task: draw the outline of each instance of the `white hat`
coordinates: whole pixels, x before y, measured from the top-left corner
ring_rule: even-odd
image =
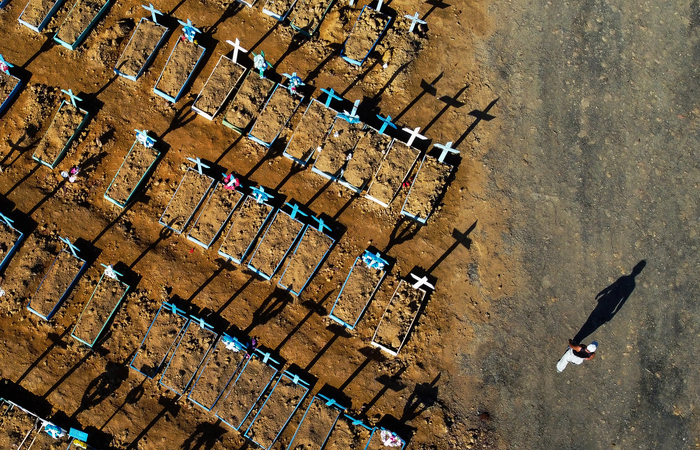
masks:
[[[586,348],[588,352],[592,353],[595,352],[598,346],[598,343],[595,341],[591,342]]]

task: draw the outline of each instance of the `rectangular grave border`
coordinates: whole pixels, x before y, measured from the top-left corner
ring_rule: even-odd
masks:
[[[136,75],[128,75],[118,70],[116,66],[113,69],[116,74],[128,80],[135,81],[141,76],[146,69],[152,62],[158,51],[167,39],[170,29],[167,27],[156,22],[153,23],[160,26],[165,29],[158,42]],[[153,22],[146,17],[142,17],[124,49],[117,61],[118,62],[128,48],[137,32],[142,22],[147,21]]]
[[[214,331],[214,327],[206,322],[201,318],[190,316],[190,319],[185,327],[183,332],[181,332],[177,340],[177,344],[167,364],[159,381],[159,384],[172,391],[180,396],[186,392],[196,375],[205,359],[206,359],[217,340],[218,334]],[[169,368],[172,361],[177,354],[183,339],[192,323],[198,325],[202,328],[211,332],[215,335],[213,342],[202,357],[192,375],[185,385],[185,386],[182,392],[177,391],[175,388],[167,385],[163,382],[163,377]]]
[[[343,186],[349,189],[358,195],[361,194],[364,189],[370,185],[376,174],[381,166],[381,162],[376,171],[369,180],[365,182],[364,186],[356,186],[344,179],[342,174],[336,181]],[[365,133],[367,134],[373,131],[382,134],[379,130],[369,125],[365,125]],[[392,146],[394,142],[394,138],[392,138],[390,142],[386,148],[388,150],[383,154],[385,155]]]
[[[270,16],[274,18],[280,22],[283,22],[289,15],[294,8],[298,0],[294,0],[282,17],[278,14],[272,11],[267,9],[266,7],[270,0],[268,0],[264,6],[262,10],[263,13]]]
[[[318,158],[314,161],[314,165],[312,167],[312,172],[313,172],[323,177],[332,181],[338,181],[342,178],[343,168],[340,169],[337,174],[332,174],[328,172],[325,172],[317,168],[316,165]],[[332,133],[335,127],[335,123],[340,120],[345,120],[340,117],[336,117],[335,121],[327,133],[326,138]],[[360,132],[364,132],[366,125],[364,125]],[[327,139],[325,139],[324,142],[325,143]],[[354,146],[353,149],[351,152],[354,151]],[[355,146],[358,144],[356,142]]]
[[[211,189],[212,184],[215,182],[214,178],[208,175],[205,175],[195,169],[189,166],[187,170],[183,176],[177,188],[161,216],[158,223],[178,234],[181,234],[186,228],[192,218],[201,205],[204,200]],[[189,171],[193,171],[197,173],[210,179],[210,183],[207,189],[195,208],[193,210],[189,217],[186,220],[183,225],[181,230],[177,230],[171,227],[170,225],[163,221],[163,217],[167,211],[180,188],[185,180],[186,176]]]
[[[381,433],[382,431],[386,431],[393,434],[397,437],[399,437],[397,434],[383,427],[374,427],[366,448],[369,448],[369,446],[372,442],[375,437],[376,436],[380,436],[381,439]],[[401,439],[403,443],[401,446],[397,447],[393,447],[394,449],[399,450],[404,450],[407,444],[407,442],[403,439]],[[383,443],[382,444],[383,449],[385,447]]]
[[[262,145],[267,148],[270,148],[277,139],[286,126],[293,116],[301,103],[301,101],[298,101],[289,116],[281,126],[278,132],[270,143],[266,142],[261,139],[254,136],[253,133],[254,128],[257,122],[264,112],[267,106],[270,101],[274,96],[280,86],[284,89],[290,89],[285,86],[278,83],[273,90],[271,94],[267,99],[263,107],[260,111],[247,135],[248,138]],[[290,90],[290,95],[294,96]]]
[[[53,16],[60,8],[65,0],[56,0],[55,4],[52,7],[46,15],[40,22],[38,26],[33,25],[21,19],[27,8],[29,4],[29,0],[23,9],[18,19],[19,23],[26,26],[35,32],[40,33],[46,26],[49,22]]]
[[[207,365],[218,345],[222,344],[228,349],[228,345],[234,346],[238,350],[228,350],[231,351],[246,351],[247,347],[236,338],[232,337],[225,333],[223,333],[207,356],[207,360],[204,364],[201,370],[193,384],[187,397],[191,401],[202,408],[207,411],[212,411],[227,388],[233,377],[237,374],[238,370],[244,363],[246,359],[240,361],[236,369],[231,376],[226,382],[223,389],[218,394],[211,407],[208,407],[195,400],[191,397],[196,388],[198,382],[202,375],[206,370]]]
[[[291,215],[287,213],[280,208],[276,212],[265,232],[258,242],[258,245],[252,254],[248,263],[247,266],[250,270],[267,280],[270,280],[278,270],[294,245],[305,230],[305,224],[296,218],[291,219],[299,223],[303,226],[302,227],[297,234],[289,248],[287,249],[277,265],[273,270],[271,274],[265,274],[251,264],[260,245],[264,240],[270,227],[279,213],[285,214],[291,217]]]
[[[7,403],[9,406],[2,415],[8,414],[12,409],[16,408],[34,419],[34,424],[27,432],[23,437],[23,440],[17,448],[23,448],[24,444],[27,439],[32,433],[36,427],[38,421],[42,420],[35,414],[23,407],[11,401],[0,398],[0,404]]]
[[[365,56],[360,61],[350,58],[345,55],[345,47],[348,41],[352,35],[359,20],[364,13],[367,8],[372,9],[368,5],[364,5],[362,9],[360,14],[356,20],[350,33],[344,42],[340,54],[340,56],[345,60],[351,64],[355,65],[360,66],[364,63],[383,36],[391,22],[391,16],[380,11],[376,11],[383,15],[388,19],[386,24],[373,44]]]
[[[0,263],[0,271],[4,268],[6,264],[10,261],[14,253],[18,248],[20,244],[24,238],[24,234],[20,231],[13,225],[13,221],[6,216],[0,212],[0,222],[18,234],[18,236],[13,246],[9,249]]]
[[[434,209],[434,206],[425,218],[418,217],[404,210],[414,185],[423,166],[428,156],[427,152],[422,159],[420,165],[412,182],[405,200],[400,211],[401,215],[405,216],[414,220],[421,224],[426,224]],[[443,164],[449,167],[448,177],[451,175],[455,168],[455,166],[444,162],[440,162],[440,164]],[[445,189],[445,186],[442,187]]]
[[[227,218],[223,221],[221,226],[214,235],[209,243],[205,243],[191,236],[190,234],[192,230],[189,231],[187,235],[187,239],[196,244],[201,246],[206,249],[209,249],[219,236],[235,211],[242,201],[247,196],[242,191],[236,188],[235,191],[243,194],[233,206]],[[217,182],[213,189],[210,188],[210,193],[205,204],[193,225],[195,227],[202,215],[206,210],[209,203],[214,193],[219,186],[224,186],[224,183]]]
[[[345,413],[341,417],[348,421],[349,426],[358,427],[364,428],[369,431],[370,436],[364,446],[358,448],[358,450],[366,450],[372,438],[375,428],[371,428],[367,425],[361,420],[353,417]],[[334,424],[333,430],[332,428],[327,439],[331,436],[334,429],[336,428]],[[336,423],[337,424],[340,420],[340,416],[336,422]]]
[[[252,0],[248,1],[244,0],[235,0],[238,2],[250,8],[254,7],[253,6],[256,2],[256,0]]]
[[[329,430],[319,448],[323,449],[335,425],[346,408],[336,402],[335,400],[321,394],[317,393],[312,399],[303,415],[291,440],[286,450],[292,450],[294,441],[312,406],[315,401],[323,401],[328,407],[337,409],[339,413]]]
[[[59,38],[58,39],[58,34],[66,19],[70,17],[75,8],[79,2],[79,0],[77,0],[62,23],[58,28],[53,37],[54,41],[66,48],[72,51],[76,49],[79,46],[89,33],[99,21],[111,5],[112,0],[107,0],[105,4],[100,9],[95,16],[81,33],[72,44],[66,42]]]
[[[245,416],[237,426],[235,426],[219,416],[218,410],[215,415],[217,418],[235,430],[238,431],[245,422],[252,411],[267,390],[272,381],[278,375],[281,363],[273,359],[270,354],[257,349],[256,349],[253,354],[245,360],[245,364],[241,369],[236,377],[236,380],[230,386],[229,392],[227,396],[224,400],[225,402],[228,397],[238,381],[240,377],[244,372],[252,358],[256,358],[261,359],[262,363],[274,369],[274,372],[267,383],[251,406]]]
[[[188,76],[175,97],[173,97],[162,91],[157,87],[167,67],[170,60],[178,45],[184,41],[178,39],[169,56],[153,88],[154,93],[167,100],[172,103],[176,103],[181,98],[193,75],[206,53],[206,49],[202,45],[197,45],[202,51],[198,59],[193,66]]]
[[[13,89],[3,101],[0,105],[0,115],[9,107],[14,99],[18,94],[22,87],[22,82],[19,78],[8,73],[5,73],[5,75],[18,81]]]
[[[397,139],[393,139],[391,144],[387,148],[386,152],[373,177],[371,181],[367,187],[367,193],[365,194],[365,198],[369,199],[386,208],[387,208],[401,190],[401,185],[398,187],[389,201],[389,203],[385,203],[382,201],[370,195],[369,192],[372,186],[376,179],[377,174],[381,171],[384,162],[391,151],[394,143]],[[416,157],[411,164],[409,169],[406,173],[402,180],[402,184],[409,177],[416,162],[420,156],[420,150]],[[414,147],[407,146],[406,146],[410,148]]]
[[[310,386],[309,383],[303,380],[297,375],[285,370],[277,380],[264,401],[259,408],[255,416],[249,425],[244,435],[245,437],[253,442],[257,445],[267,450],[273,446],[303,401],[310,390]],[[248,435],[265,405],[273,394],[280,381],[286,377],[294,384],[306,389],[299,401],[272,441],[269,447],[264,447]]]
[[[303,166],[307,165],[312,157],[315,153],[315,151],[311,152],[305,160],[300,159],[295,157],[288,153],[287,154],[287,149],[293,140],[297,130],[303,121],[304,117],[307,113],[311,107],[314,102],[318,103],[324,107],[326,106],[321,102],[314,98],[313,97],[307,106],[297,127],[290,137],[289,141],[287,143],[283,152],[283,156]],[[332,128],[332,125],[326,132],[322,143],[323,145]],[[333,110],[337,115],[337,111],[334,109],[329,107],[328,109]]]
[[[124,203],[122,203],[112,198],[107,194],[128,159],[129,155],[133,152],[136,145],[141,142],[137,139],[136,139],[123,161],[103,196],[108,201],[121,208],[125,208],[131,201],[134,195],[144,180],[150,175],[153,168],[158,161],[161,155],[161,151],[155,150],[157,154],[156,157],[146,170],[143,175],[135,185]]]
[[[242,255],[241,259],[239,260],[221,250],[221,247],[218,251],[218,254],[223,257],[230,261],[232,261],[237,264],[241,264],[250,250],[250,249],[263,228],[264,228],[273,212],[276,208],[265,200],[262,203],[272,208],[269,212],[262,224]],[[245,202],[249,200],[258,201],[250,194],[246,196]],[[227,237],[231,230],[235,224],[235,219],[227,233]],[[245,203],[241,204],[241,208],[243,207]],[[224,242],[227,240],[224,238]]]
[[[328,12],[331,8],[333,4],[334,0],[327,0],[327,6],[321,16],[320,16],[318,24],[311,31],[307,31],[302,27],[295,25],[294,20],[294,16],[290,21],[290,27],[301,34],[309,38],[313,38],[323,21]],[[292,5],[293,8],[296,5]]]
[[[158,374],[159,370],[173,346],[189,323],[189,318],[186,313],[186,312],[178,308],[173,304],[166,302],[164,302],[158,310],[154,318],[131,361],[129,367],[139,373],[147,377],[152,379]],[[133,365],[134,362],[142,348],[144,343],[163,308],[169,309],[175,314],[180,316],[186,320],[184,324],[173,341],[168,350],[163,356],[153,376],[150,376],[142,372]]]
[[[220,113],[226,101],[231,95],[231,94],[240,84],[245,77],[248,70],[246,67],[226,55],[221,55],[215,67],[197,96],[191,107],[191,109],[201,116],[211,121],[214,117]],[[222,59],[227,59],[244,70],[238,80],[234,83],[226,96],[213,115],[206,112],[195,106],[206,86],[221,62]]]
[[[364,306],[358,315],[356,321],[352,324],[347,323],[333,314],[336,306],[354,269],[358,264],[358,263],[367,265],[363,258],[369,251],[365,251],[362,256],[358,257],[355,261],[345,280],[329,314],[329,318],[343,326],[351,330],[355,328],[361,319],[367,307],[378,290],[386,276],[389,268],[386,266],[382,269],[376,268],[376,270],[382,270],[384,273],[377,283],[367,299]]]
[[[82,120],[71,137],[67,141],[58,155],[55,160],[51,162],[42,160],[40,157],[35,156],[36,152],[32,155],[32,159],[52,169],[54,169],[61,160],[64,157],[70,146],[75,139],[80,133],[85,125],[89,117],[89,113],[85,110],[76,106],[76,107],[84,116]],[[65,104],[71,102],[67,102],[64,98],[62,102],[53,118],[49,127],[50,128],[54,125],[56,118]]]
[[[118,308],[131,287],[117,278],[118,273],[111,271],[115,274],[113,278],[117,280],[120,284],[126,288],[118,300],[97,334],[95,340],[92,342],[87,342],[78,337],[74,334],[80,323],[82,317],[85,313],[100,285],[107,273],[107,266],[102,265],[106,268],[105,269],[98,282],[90,298],[84,307],[71,333],[71,337],[91,348],[92,348],[102,334],[105,328]]]
[[[315,275],[317,270],[323,263],[329,254],[334,248],[336,241],[335,239],[312,225],[307,225],[301,237],[297,242],[294,252],[287,264],[283,273],[278,282],[278,286],[292,293],[298,297],[311,280]],[[313,228],[325,235],[332,241],[330,246],[324,254],[305,282],[298,291],[295,291],[282,284],[282,280],[284,279],[284,275],[289,267],[306,234],[306,232],[311,228]]]
[[[244,129],[234,125],[230,122],[224,117],[222,120],[222,124],[227,127],[241,134],[245,133],[247,129],[252,128],[253,121],[250,122]],[[239,89],[243,86],[249,77],[254,75],[258,76],[257,71],[249,70],[247,74],[244,76],[243,80],[240,84]],[[268,100],[276,88],[276,83],[270,94],[265,96],[265,101],[264,105],[266,105]],[[235,102],[236,97],[238,94],[238,90],[229,103]],[[263,77],[271,81],[268,77]],[[257,120],[257,115],[254,119]],[[258,116],[259,116],[260,111],[259,109]]]

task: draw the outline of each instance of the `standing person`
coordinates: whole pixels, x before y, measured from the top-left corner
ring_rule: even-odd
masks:
[[[569,347],[557,364],[557,370],[559,373],[563,371],[569,362],[579,365],[584,361],[593,359],[595,356],[595,352],[598,346],[598,342],[594,341],[586,346],[574,343],[573,340],[569,339]]]

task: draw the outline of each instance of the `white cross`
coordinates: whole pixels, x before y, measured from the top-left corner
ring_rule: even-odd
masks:
[[[138,142],[139,142],[147,148],[151,148],[153,147],[155,143],[155,139],[150,137],[147,135],[148,131],[146,130],[141,130],[135,129],[136,133],[136,138]]]
[[[459,150],[453,149],[451,146],[453,142],[451,141],[444,145],[440,144],[434,144],[434,147],[436,147],[442,151],[441,154],[438,159],[443,164],[445,156],[449,153],[460,154]]]
[[[247,50],[240,46],[240,42],[238,38],[236,38],[235,41],[227,40],[226,42],[234,47],[234,51],[232,59],[234,63],[237,63],[237,58],[239,50],[247,54]]]
[[[383,0],[379,0],[376,10],[378,12],[380,12],[381,8],[383,4]]]
[[[104,275],[106,276],[113,279],[118,280],[118,276],[124,276],[120,273],[114,270],[112,264],[108,265],[100,264],[105,268]]]
[[[422,20],[419,19],[419,14],[417,11],[414,16],[408,15],[403,16],[411,21],[411,24],[409,30],[409,32],[413,32],[413,31],[415,27],[416,23],[422,24],[426,24],[426,21]]]
[[[415,289],[420,289],[422,286],[426,286],[434,290],[435,289],[433,285],[429,283],[428,282],[428,278],[425,276],[421,278],[420,278],[412,273],[410,274],[416,281],[417,282],[411,285]]]
[[[339,114],[339,118],[340,117],[345,120],[349,123],[358,123],[359,121],[359,117],[356,113],[360,103],[360,99],[359,99],[354,102],[353,108],[351,112],[346,111],[345,109],[343,114]]]
[[[197,170],[200,175],[204,174],[203,173],[203,168],[205,168],[209,169],[211,167],[203,163],[199,157],[193,158],[188,158],[190,157],[186,158],[193,163],[197,165]]]
[[[416,127],[415,129],[411,130],[410,128],[404,127],[403,130],[407,132],[410,136],[409,139],[406,144],[410,147],[416,138],[423,140],[427,139],[428,138],[424,136],[419,134],[420,128],[421,127]]]

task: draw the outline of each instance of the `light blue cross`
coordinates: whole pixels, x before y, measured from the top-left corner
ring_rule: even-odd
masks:
[[[82,101],[82,99],[73,94],[72,90],[70,89],[66,91],[66,90],[61,89],[61,91],[69,96],[71,100],[71,104],[75,107],[77,108],[76,101]]]
[[[151,13],[152,17],[152,22],[156,23],[157,25],[157,15],[163,15],[163,13],[159,11],[150,3],[149,2],[149,6],[142,5],[142,7]]]
[[[121,277],[123,276],[122,274],[114,270],[112,265],[109,265],[101,264],[105,269],[109,269],[108,268],[115,274]]]
[[[9,219],[8,217],[1,213],[0,214],[0,220],[1,220],[6,224],[11,227],[13,227],[13,220]]]
[[[316,217],[312,216],[311,218],[316,221],[318,225],[317,228],[320,233],[324,233],[324,229],[325,227],[328,231],[332,231],[332,230],[329,226],[325,225],[325,223],[323,219],[319,217]]]
[[[154,138],[148,136],[148,130],[141,130],[135,129],[136,133],[136,138],[138,142],[139,142],[147,148],[152,148],[156,142]]]
[[[359,117],[356,113],[360,103],[359,99],[354,102],[352,111],[350,113],[346,110],[342,113],[337,116],[345,120],[349,123],[360,123]]]
[[[297,204],[292,205],[291,203],[287,202],[286,201],[285,205],[289,206],[292,210],[290,214],[290,218],[294,219],[297,213],[303,216],[307,216],[309,215],[303,212],[302,212]]]
[[[203,173],[203,168],[205,168],[209,169],[211,167],[203,163],[199,157],[193,158],[189,158],[188,156],[187,160],[197,165],[197,170],[200,175],[204,174]]]
[[[333,88],[329,88],[328,90],[322,88],[321,90],[322,92],[327,94],[327,98],[325,102],[325,107],[329,109],[331,102],[335,99],[341,101],[344,99],[340,96],[336,95],[335,92]]]
[[[10,75],[9,70],[9,68],[13,68],[15,66],[14,65],[6,61],[2,55],[0,53],[0,69],[8,75]]]
[[[201,31],[194,27],[190,19],[188,18],[186,23],[180,20],[177,21],[183,26],[183,33],[185,37],[189,42],[193,42],[195,37],[197,33],[201,33]]]
[[[397,129],[397,126],[391,122],[391,116],[389,115],[385,118],[384,119],[381,115],[377,114],[377,118],[383,122],[383,123],[379,130],[380,134],[384,134],[385,129],[389,126],[394,129]]]
[[[268,201],[269,199],[274,198],[274,196],[268,193],[266,193],[263,186],[259,186],[261,187],[253,188],[252,190],[253,196],[256,200],[259,203],[263,203]]]
[[[71,242],[68,238],[59,237],[60,240],[66,244],[74,257],[78,258],[77,252],[80,250],[74,245]]]
[[[381,269],[389,263],[381,257],[381,253],[377,252],[376,255],[371,254],[367,249],[363,255],[362,260],[366,263],[368,267],[373,268]]]
[[[441,163],[444,163],[444,159],[447,155],[449,153],[460,154],[459,150],[453,149],[451,146],[453,142],[451,142],[451,141],[444,145],[440,144],[434,144],[434,148],[435,146],[441,150],[441,154],[438,159]]]
[[[419,19],[419,14],[417,11],[413,16],[409,15],[405,15],[404,17],[410,20],[411,20],[411,24],[409,28],[409,32],[413,32],[415,27],[416,23],[421,24],[426,24],[427,22]]]

